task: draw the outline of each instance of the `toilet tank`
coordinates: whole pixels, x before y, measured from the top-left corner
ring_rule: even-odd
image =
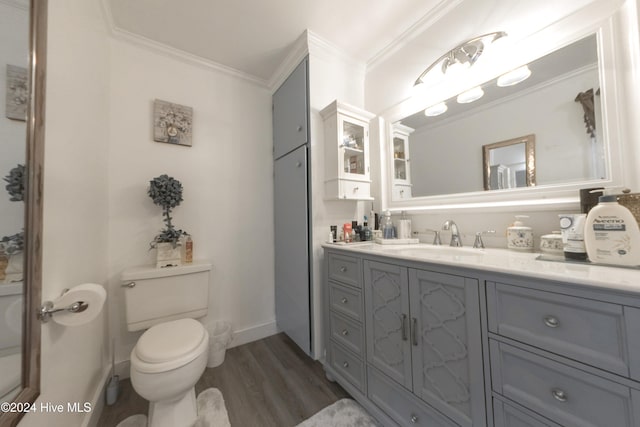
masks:
[[[204,262],[195,262],[191,264],[175,267],[158,268],[151,266],[134,267],[124,270],[121,277],[124,291],[127,327],[130,332],[145,329],[162,322],[184,318],[199,318],[207,315],[208,303],[209,283],[211,264]]]

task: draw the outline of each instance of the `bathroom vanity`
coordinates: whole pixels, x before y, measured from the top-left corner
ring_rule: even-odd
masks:
[[[327,244],[325,248],[325,371],[385,425],[400,426],[634,426],[640,425],[640,270],[536,260],[537,254],[494,249],[479,249],[424,245],[396,246],[369,244],[342,246]]]

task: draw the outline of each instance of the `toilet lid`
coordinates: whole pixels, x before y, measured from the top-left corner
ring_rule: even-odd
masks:
[[[205,336],[205,331],[202,325],[198,321],[188,318],[162,323],[154,326],[149,329],[141,336],[136,345],[135,351],[137,356],[143,361],[149,363],[162,363],[180,358],[195,350],[200,344]]]

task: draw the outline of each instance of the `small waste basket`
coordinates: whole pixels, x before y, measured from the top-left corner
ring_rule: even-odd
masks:
[[[231,343],[232,339],[231,325],[230,322],[224,321],[215,321],[209,326],[210,346],[207,367],[211,368],[219,366],[224,362],[225,355],[227,346]]]

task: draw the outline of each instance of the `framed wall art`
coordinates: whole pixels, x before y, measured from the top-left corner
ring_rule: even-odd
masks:
[[[154,102],[154,125],[153,134],[154,141],[186,146],[192,146],[192,125],[193,109],[190,107],[172,103],[156,99]]]

